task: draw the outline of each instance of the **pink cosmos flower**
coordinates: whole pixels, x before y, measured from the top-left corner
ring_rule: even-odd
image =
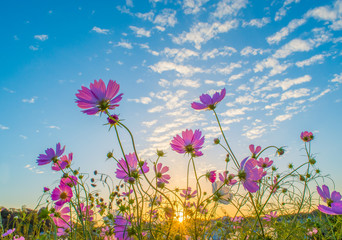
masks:
[[[22,236],[19,236],[17,235],[13,237],[13,240],[24,240],[26,239]]]
[[[310,230],[308,229],[307,235],[310,236],[312,236],[318,233],[318,232],[317,228],[314,228]]]
[[[70,187],[70,188],[76,186],[78,182],[78,178],[75,176],[69,176],[65,178],[63,178],[61,179],[60,184],[61,185],[66,185]]]
[[[225,171],[222,173],[223,174],[219,173],[219,177],[220,181],[227,185],[232,186],[236,184],[237,182],[238,181],[234,179],[235,175],[233,174],[229,174],[228,176],[229,171]]]
[[[277,177],[274,177],[273,183],[274,184],[270,186],[271,193],[274,194],[279,188],[278,181]]]
[[[265,214],[265,217],[263,219],[267,221],[271,221],[273,218],[277,218],[278,216],[277,215],[277,211],[271,211],[270,214]]]
[[[189,188],[186,190],[185,189],[181,191],[183,192],[179,194],[181,195],[180,196],[184,197],[187,201],[188,200],[195,197],[197,194],[197,190],[192,191],[194,192],[191,191],[191,187],[187,187]]]
[[[169,167],[165,166],[163,168],[162,163],[158,163],[157,165],[158,166],[154,165],[154,170],[156,174],[156,179],[157,177],[158,182],[169,183],[170,177],[171,179],[170,175],[166,174],[165,174],[168,170],[169,172]]]
[[[68,234],[66,231],[66,230],[70,228],[68,227],[70,226],[66,225],[62,227],[59,227],[57,230],[57,236],[60,236],[58,237],[63,236],[64,236]]]
[[[70,217],[69,212],[70,214],[70,209],[69,207],[65,207],[56,205],[54,208],[55,209],[54,213],[50,214],[51,217],[57,227],[63,227],[68,226],[69,223],[70,225]]]
[[[243,185],[245,189],[252,193],[253,193],[259,190],[259,186],[257,183],[258,179],[259,180],[263,177],[265,173],[262,169],[262,168],[257,169],[256,166],[256,160],[252,158],[250,159],[249,160],[247,156],[241,163],[240,170],[239,168],[238,176]]]
[[[130,237],[130,232],[131,222],[124,217],[120,215],[117,215],[115,218],[114,222],[115,226],[114,229],[114,233],[116,238],[122,240],[132,240],[135,238]]]
[[[59,188],[55,188],[52,192],[51,197],[53,201],[58,201],[54,203],[58,206],[62,206],[65,203],[70,201],[73,196],[73,194],[72,190],[69,186],[65,185],[59,185]]]
[[[210,95],[206,94],[202,94],[200,97],[200,99],[201,103],[195,102],[192,103],[191,106],[193,109],[198,110],[213,110],[216,108],[217,102],[218,104],[221,100],[222,101],[226,94],[226,92],[225,88],[221,90],[221,93],[217,92],[216,91],[212,98]]]
[[[50,191],[50,189],[46,187],[45,188],[44,186],[43,191],[46,192]]]
[[[4,237],[7,236],[11,234],[15,231],[15,228],[11,229],[10,229],[0,236]]]
[[[252,154],[251,158],[256,159],[257,154],[261,151],[261,147],[259,146],[256,147],[256,149],[252,143],[249,147],[250,150]]]
[[[56,161],[58,162],[53,163],[52,168],[51,166],[52,170],[59,171],[66,168],[69,164],[69,167],[73,158],[73,153],[69,153],[68,157],[67,155],[65,155],[61,156],[60,160]]]
[[[126,197],[133,193],[133,189],[130,189],[129,192],[124,192],[122,193],[124,197],[125,195]]]
[[[83,220],[92,221],[93,219],[94,212],[95,211],[91,210],[91,206],[85,206],[85,204],[84,203],[80,203],[80,206],[78,208],[78,214],[82,213],[83,217]]]
[[[40,154],[38,157],[37,162],[39,166],[41,165],[45,165],[51,163],[51,161],[58,161],[58,157],[59,157],[64,153],[65,147],[65,145],[61,150],[61,145],[62,144],[58,143],[56,145],[56,152],[54,149],[50,148],[46,149],[45,154]]]
[[[210,171],[206,173],[206,178],[212,183],[214,183],[216,179],[216,171]]]
[[[309,141],[313,140],[314,136],[313,136],[312,132],[305,131],[301,133],[300,138],[305,142],[311,142]]]
[[[172,141],[171,142],[171,146],[173,150],[179,153],[186,153],[190,154],[195,157],[196,156],[201,156],[204,154],[200,151],[199,151],[202,147],[204,143],[204,137],[205,136],[201,137],[201,131],[197,129],[193,134],[193,131],[191,130],[186,129],[186,130],[182,132],[182,137],[178,135],[174,137]]]
[[[335,191],[332,192],[330,196],[330,192],[329,189],[325,184],[324,186],[323,184],[322,189],[318,186],[317,185],[317,190],[323,201],[327,203],[328,206],[323,205],[319,205],[318,208],[321,212],[332,215],[341,215],[342,213],[342,206],[341,195],[339,192]]]
[[[117,165],[118,167],[115,173],[116,173],[116,177],[120,179],[124,179],[125,182],[131,181],[137,179],[143,172],[146,173],[149,171],[149,167],[147,166],[147,162],[144,162],[141,167],[138,167],[138,161],[136,157],[135,153],[131,153],[127,155],[126,154],[127,164],[125,160],[125,159],[122,158]]]
[[[77,99],[76,102],[79,107],[86,110],[81,111],[89,115],[93,115],[99,112],[103,112],[109,109],[111,110],[120,105],[117,104],[122,98],[123,93],[116,96],[119,91],[120,87],[115,81],[109,80],[107,87],[104,82],[100,78],[100,80],[90,84],[90,89],[83,86],[81,90],[78,90],[78,93],[76,95]]]
[[[271,162],[268,157],[265,157],[265,159],[261,158],[260,157],[257,161],[257,165],[262,168],[266,168],[270,167],[273,163],[272,159]]]
[[[231,222],[240,223],[241,223],[241,222],[244,218],[241,216],[237,216],[233,218],[232,217],[230,218]]]

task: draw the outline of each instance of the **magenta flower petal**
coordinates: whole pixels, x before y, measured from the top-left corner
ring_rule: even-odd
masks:
[[[39,166],[42,165],[48,164],[52,162],[54,160],[58,160],[59,157],[64,153],[65,147],[61,148],[61,144],[59,143],[57,143],[56,146],[56,152],[54,149],[50,148],[46,149],[45,154],[40,154],[38,157],[37,162]]]
[[[219,102],[222,101],[226,94],[226,92],[225,88],[221,90],[221,93],[217,92],[211,97],[207,94],[203,94],[199,97],[201,102],[202,103],[194,102],[190,105],[193,109],[198,110],[214,110]]]
[[[192,155],[193,156],[199,156],[203,155],[203,153],[199,151],[202,147],[204,143],[205,138],[200,136],[202,134],[200,130],[195,130],[195,133],[191,130],[186,129],[186,130],[182,132],[182,137],[178,136],[180,135],[175,136],[171,142],[171,146],[173,150],[179,153],[187,153]]]
[[[120,86],[114,80],[109,80],[107,87],[104,82],[100,78],[100,80],[90,84],[90,89],[82,86],[76,95],[77,99],[76,100],[77,105],[81,108],[87,110],[83,110],[83,112],[89,115],[93,115],[99,112],[103,112],[109,109],[113,109],[120,105],[117,104],[122,98],[123,93],[116,96],[119,90]]]

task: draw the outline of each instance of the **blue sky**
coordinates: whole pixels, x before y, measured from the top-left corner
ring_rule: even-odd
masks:
[[[46,167],[36,167],[36,157],[59,142],[66,146],[66,152],[74,152],[73,167],[89,173],[96,169],[114,176],[115,165],[106,159],[106,153],[113,150],[120,158],[120,154],[113,132],[108,132],[104,117],[84,115],[75,104],[75,94],[82,85],[87,86],[96,79],[115,80],[120,84],[124,97],[116,111],[135,134],[141,156],[147,160],[154,160],[156,148],[166,150],[167,156],[162,162],[170,166],[174,185],[183,187],[187,158],[172,152],[168,144],[174,136],[187,128],[201,129],[206,136],[204,156],[196,160],[202,174],[207,170],[224,169],[224,152],[212,145],[212,139],[220,135],[211,112],[195,112],[189,105],[203,93],[212,93],[226,87],[227,95],[217,108],[223,127],[234,150],[241,160],[249,154],[248,147],[251,143],[265,147],[269,145],[287,146],[287,154],[280,158],[274,156],[274,152],[267,152],[281,169],[291,162],[298,165],[305,160],[302,142],[299,138],[300,132],[306,130],[314,132],[316,138],[312,145],[318,162],[317,167],[325,174],[330,174],[336,185],[337,190],[342,191],[341,161],[342,109],[341,85],[342,81],[341,63],[342,53],[342,1],[317,1],[301,0],[267,1],[227,0],[216,1],[200,0],[127,0],[121,1],[11,1],[1,2],[0,17],[2,28],[0,64],[0,98],[2,109],[0,116],[0,139],[1,143],[0,160],[0,206],[17,207],[24,205],[33,207],[44,186],[54,187],[59,176]]]

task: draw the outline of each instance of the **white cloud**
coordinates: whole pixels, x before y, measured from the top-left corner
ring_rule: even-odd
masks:
[[[171,9],[163,9],[162,13],[156,16],[153,23],[154,23],[160,26],[167,27],[167,26],[174,27],[174,26],[177,22],[176,16],[176,11]]]
[[[318,20],[329,21],[331,22],[330,28],[336,31],[341,30],[342,28],[342,4],[341,0],[336,0],[333,5],[334,6],[322,6],[308,11],[306,15],[308,17],[312,17]]]
[[[223,68],[218,68],[215,70],[219,73],[226,75],[230,74],[233,70],[237,68],[241,68],[242,67],[241,62],[236,62],[238,63],[229,63],[231,64]]]
[[[248,69],[247,70],[238,74],[237,74],[230,76],[228,80],[229,82],[234,81],[241,78],[252,70]]]
[[[248,46],[246,47],[240,51],[240,54],[243,56],[253,55],[257,55],[260,54],[260,55],[264,54],[267,50],[265,50],[258,48],[253,48],[250,46]]]
[[[34,38],[41,41],[46,41],[48,39],[48,35],[43,34],[41,35],[35,35]]]
[[[105,35],[109,33],[109,29],[102,29],[98,27],[94,26],[92,29],[92,31],[96,31],[94,32],[101,34],[105,34]]]
[[[19,137],[25,140],[29,137],[23,135],[19,135]]]
[[[312,79],[310,75],[305,75],[305,76],[294,79],[292,79],[286,78],[284,81],[278,82],[277,86],[282,88],[283,91],[285,91],[291,87],[291,86],[300,84],[311,81],[311,79]]]
[[[258,126],[253,128],[246,131],[247,132],[243,134],[243,135],[250,139],[260,138],[266,131],[266,126]]]
[[[288,43],[278,50],[277,50],[273,56],[276,58],[285,58],[291,54],[295,52],[306,52],[312,49],[313,47],[313,43],[305,40],[297,39],[293,39]]]
[[[280,20],[285,16],[287,12],[291,7],[289,5],[292,3],[298,3],[301,1],[299,0],[285,0],[283,5],[277,12],[275,17],[275,21],[279,21]]]
[[[146,30],[143,28],[139,28],[134,26],[130,26],[130,29],[135,33],[137,37],[149,37],[151,36],[151,32],[147,30]]]
[[[147,97],[142,97],[139,99],[128,99],[128,101],[133,101],[137,103],[147,104],[151,102],[152,102],[151,98]]]
[[[266,17],[264,17],[260,19],[253,19],[248,22],[243,22],[243,27],[250,26],[254,26],[258,28],[261,28],[270,22],[270,18]]]
[[[317,54],[317,55],[311,57],[311,58],[301,61],[296,62],[296,66],[298,67],[302,67],[311,65],[317,62],[319,63],[323,63],[325,55],[321,54]]]
[[[291,64],[280,64],[278,60],[274,58],[270,57],[265,59],[261,62],[257,63],[255,67],[254,68],[254,72],[260,72],[264,70],[264,68],[271,68],[271,70],[269,74],[271,76],[275,76],[273,75],[279,74],[285,71],[290,65]]]
[[[35,103],[35,101],[38,97],[35,96],[30,99],[22,99],[22,102],[27,103],[31,103],[31,104]]]
[[[143,121],[142,124],[143,126],[150,127],[154,125],[159,121],[155,119],[156,120],[148,121]]]
[[[184,60],[189,58],[193,56],[197,56],[200,55],[196,52],[188,49],[183,48],[181,49],[171,49],[167,47],[161,52],[164,54],[168,57],[171,58],[175,58],[173,59],[177,62],[183,62]]]
[[[275,118],[274,121],[275,122],[281,122],[286,120],[290,120],[292,118],[292,114],[283,114],[285,115],[280,115]]]
[[[250,104],[259,102],[259,100],[250,95],[246,95],[244,96],[240,96],[235,99],[235,102],[243,105],[250,105]]]
[[[134,5],[133,6],[133,1],[131,0],[126,0],[126,5],[129,7],[133,7]]]
[[[228,15],[230,15],[235,16],[238,12],[241,9],[246,7],[248,1],[246,0],[221,0],[217,5],[217,7],[215,11],[212,15],[215,17],[220,19]]]
[[[152,22],[154,17],[154,14],[151,10],[150,12],[144,13],[136,13],[136,15],[139,19],[140,18],[144,20],[147,20]]]
[[[161,73],[165,71],[169,71],[173,70],[177,72],[182,75],[187,76],[191,76],[196,73],[200,73],[205,71],[201,69],[201,68],[188,65],[187,66],[183,65],[179,65],[172,62],[160,61],[162,62],[159,62],[154,65],[149,66],[152,70],[156,72]]]
[[[202,55],[203,60],[207,60],[209,58],[214,58],[218,56],[230,56],[237,51],[236,50],[236,49],[232,47],[225,46],[225,47],[219,49],[215,48],[213,50],[204,52]]]
[[[15,91],[7,88],[5,87],[3,87],[3,90],[10,93],[15,93]]]
[[[282,28],[279,32],[277,32],[271,36],[266,39],[269,44],[273,44],[278,43],[282,40],[284,39],[292,32],[297,28],[306,23],[306,19],[293,19],[287,26]]]
[[[135,82],[139,83],[143,83],[145,81],[143,79],[139,79]]]
[[[61,128],[57,126],[51,125],[52,126],[48,126],[47,128],[60,130]]]
[[[202,44],[205,43],[216,36],[217,34],[222,33],[228,32],[230,29],[237,28],[238,24],[239,23],[235,20],[231,20],[233,21],[227,21],[223,23],[217,22],[212,23],[212,24],[201,22],[198,23],[190,29],[190,32],[185,32],[181,33],[178,37],[173,37],[173,42],[177,43],[178,44],[182,44],[186,42],[191,42],[195,44],[195,48],[200,49]]]
[[[342,83],[342,73],[338,74],[334,74],[334,78],[330,81],[333,82]]]
[[[164,79],[160,79],[158,83],[159,85],[165,88],[169,87],[171,84],[168,80]]]
[[[205,84],[213,84],[219,86],[217,87],[224,86],[227,84],[223,81],[217,81],[209,80],[205,80]]]
[[[148,110],[149,113],[161,112],[164,108],[163,106],[157,106]]]
[[[323,91],[319,94],[310,98],[309,101],[313,102],[314,101],[315,101],[323,96],[328,93],[331,92],[331,89],[327,89]]]
[[[120,41],[122,42],[118,42],[116,46],[119,46],[124,48],[131,49],[133,48],[131,43],[128,42],[124,40]]]
[[[39,50],[39,46],[35,46],[31,45],[29,47],[30,50],[35,51]]]
[[[0,125],[0,130],[8,130],[10,128],[1,124]]]
[[[188,87],[197,88],[201,86],[201,85],[198,80],[182,79],[177,79],[173,81],[173,86],[177,86],[182,85],[180,86]]]
[[[183,0],[183,4],[182,7],[184,11],[185,14],[195,14],[199,12],[204,4],[208,2],[210,0]]]
[[[286,91],[288,92],[283,93],[280,100],[282,101],[292,98],[298,98],[310,95],[310,90],[306,88],[302,88],[300,89],[292,90]]]
[[[230,109],[220,115],[224,116],[233,117],[240,115],[244,115],[246,111],[251,110],[251,109],[247,107],[243,107],[239,109]]]

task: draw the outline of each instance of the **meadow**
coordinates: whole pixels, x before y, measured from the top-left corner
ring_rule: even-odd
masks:
[[[296,136],[302,140],[305,162],[299,165],[291,164],[284,170],[275,166],[279,156],[286,157],[286,147],[272,146],[263,147],[251,144],[245,151],[245,159],[237,158],[230,146],[227,134],[222,129],[219,117],[215,110],[225,100],[226,88],[212,95],[203,94],[188,107],[195,111],[204,111],[209,115],[213,115],[221,132],[214,140],[212,144],[226,151],[225,164],[225,169],[207,170],[205,174],[199,174],[197,165],[201,158],[205,137],[200,129],[185,129],[170,140],[172,151],[188,157],[186,183],[180,188],[170,187],[173,177],[168,172],[167,156],[162,149],[156,149],[155,158],[148,161],[140,159],[136,146],[134,135],[121,119],[130,117],[118,115],[123,95],[120,91],[120,84],[110,79],[107,84],[101,80],[96,80],[88,87],[82,86],[76,95],[77,106],[89,117],[99,114],[107,119],[106,127],[115,135],[119,149],[108,152],[107,159],[116,164],[116,171],[112,176],[96,171],[84,174],[80,169],[73,169],[73,155],[61,142],[39,154],[36,161],[38,166],[49,165],[52,171],[58,172],[58,183],[53,189],[45,188],[35,210],[1,208],[0,231],[2,239],[134,239],[336,239],[342,239],[342,207],[341,194],[325,184],[333,185],[333,180],[322,174],[315,164],[321,160],[314,156],[311,144],[315,139],[313,133],[305,129]],[[218,215],[218,209],[230,205],[235,211]],[[212,186],[212,191],[206,191],[202,185],[209,182]],[[129,136],[130,146],[123,144],[123,136]],[[109,191],[105,194],[97,189],[102,186]],[[274,158],[266,157],[273,153]],[[190,179],[195,178],[194,184]]]

